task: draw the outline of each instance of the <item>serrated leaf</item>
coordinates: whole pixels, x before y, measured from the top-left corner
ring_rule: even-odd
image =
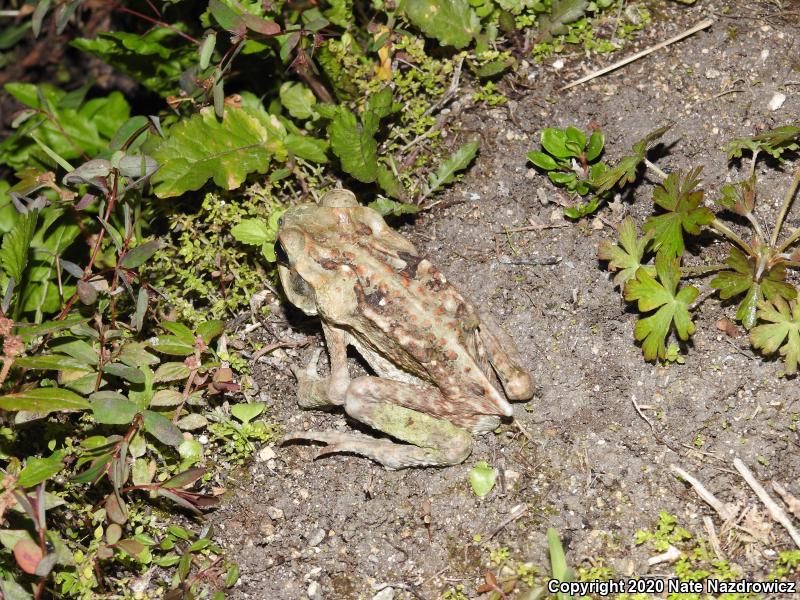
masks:
[[[660,253],[656,257],[655,265],[658,281],[645,269],[638,269],[635,279],[628,280],[625,286],[625,299],[630,302],[637,301],[639,312],[649,312],[657,309],[656,313],[648,317],[640,318],[636,325],[634,332],[636,340],[642,342],[643,353],[646,360],[655,360],[666,356],[665,340],[673,326],[681,340],[686,340],[696,331],[689,312],[689,306],[698,295],[698,290],[691,285],[677,290],[680,278],[680,264],[678,258],[670,258]]]
[[[800,361],[800,303],[796,302],[788,303],[780,296],[771,302],[762,301],[759,305],[758,312],[758,319],[767,323],[754,327],[750,333],[751,344],[763,353],[769,355],[779,351],[785,362],[787,375],[794,375],[797,371],[798,361]]]
[[[711,287],[720,291],[720,298],[726,300],[744,293],[745,297],[741,301],[737,308],[736,319],[740,321],[747,330],[751,329],[757,322],[757,312],[759,304],[766,299],[773,300],[777,297],[781,297],[788,301],[796,298],[796,291],[794,287],[785,282],[786,270],[784,265],[780,264],[773,267],[769,272],[762,274],[759,280],[756,279],[756,261],[746,255],[737,247],[731,247],[726,263],[732,269],[719,272],[710,283]]]
[[[327,141],[306,135],[294,134],[288,134],[283,141],[287,150],[291,152],[296,156],[315,163],[323,164],[328,162],[328,158],[326,154],[328,147]]]
[[[491,467],[484,461],[480,461],[469,471],[468,478],[471,487],[476,496],[482,498],[488,495],[494,487],[498,473],[497,470]]]
[[[457,172],[466,169],[475,157],[479,147],[479,141],[473,141],[465,144],[458,148],[451,156],[441,163],[437,171],[429,176],[428,183],[428,195],[437,191],[445,185],[453,181]]]
[[[378,198],[368,204],[368,207],[374,210],[383,216],[391,215],[396,216],[400,216],[406,214],[416,214],[420,210],[418,206],[411,204],[399,202],[385,198]]]
[[[0,248],[0,263],[7,277],[12,279],[18,284],[22,281],[23,275],[28,264],[28,260],[32,242],[36,228],[38,217],[38,211],[31,211],[19,217],[17,223],[11,231],[3,236]]]
[[[632,149],[634,153],[632,156],[625,156],[613,167],[609,168],[594,178],[592,182],[595,192],[599,195],[611,190],[616,186],[623,187],[627,184],[636,181],[639,167],[644,161],[649,147],[671,128],[671,124],[666,124],[650,132],[633,144]]]
[[[407,0],[405,4],[405,11],[410,21],[428,36],[436,39],[443,45],[448,45],[460,49],[466,47],[480,31],[480,21],[474,10],[470,6],[467,0]]]
[[[224,329],[224,322],[221,320],[210,320],[204,322],[197,326],[196,331],[197,335],[201,337],[206,344],[211,344],[212,341],[223,333]]]
[[[374,137],[374,132],[359,124],[355,115],[344,107],[340,107],[328,127],[332,151],[340,160],[343,170],[360,181],[367,183],[375,181],[378,175],[377,150],[377,143]]]
[[[640,239],[635,223],[631,217],[627,217],[619,226],[619,245],[612,244],[608,239],[601,242],[598,251],[598,258],[609,262],[608,271],[619,271],[614,278],[614,283],[621,286],[634,277],[639,269],[643,267],[642,260],[646,248],[650,240],[650,235],[644,235]]]
[[[706,225],[715,219],[713,212],[701,204],[704,194],[703,190],[698,189],[702,167],[695,167],[684,176],[679,172],[671,173],[665,181],[654,190],[653,202],[668,212],[651,217],[645,222],[644,230],[652,235],[653,239],[652,248],[661,252],[670,258],[682,256],[685,248],[683,234],[699,235],[702,225]]]
[[[44,413],[56,411],[65,411],[84,410],[91,407],[87,400],[71,391],[61,388],[36,388],[22,392],[0,396],[0,408],[10,411],[20,411],[20,410]]]
[[[281,141],[286,131],[274,115],[263,116],[251,109],[226,107],[222,121],[218,120],[212,108],[203,108],[200,113],[179,122],[169,130],[167,139],[152,154],[161,166],[152,178],[156,195],[161,198],[176,197],[187,191],[200,189],[210,178],[221,188],[229,190],[239,187],[249,173],[265,173],[272,157],[285,158],[285,149]]]
[[[780,159],[784,151],[800,149],[800,127],[792,125],[786,125],[769,130],[751,138],[739,138],[729,142],[727,148],[728,158],[740,158],[744,150],[765,152],[776,158]]]

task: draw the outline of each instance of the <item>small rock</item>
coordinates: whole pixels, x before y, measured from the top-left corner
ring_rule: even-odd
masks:
[[[323,597],[321,591],[320,585],[315,581],[310,583],[307,590],[307,594],[310,600],[323,600]]]
[[[274,535],[275,529],[270,520],[265,520],[260,523],[259,528],[259,533],[264,536],[267,537]]]
[[[770,100],[768,104],[768,108],[770,111],[774,111],[778,110],[782,106],[786,99],[786,95],[779,92],[775,92]]]
[[[279,520],[284,518],[284,512],[283,510],[273,506],[269,506],[266,510],[269,517],[274,521]]]
[[[716,69],[712,68],[710,68],[705,71],[705,77],[708,79],[714,79],[720,76],[720,72]]]
[[[373,596],[372,600],[394,600],[394,589],[390,587],[386,587]]]
[[[308,538],[308,543],[309,547],[314,547],[320,544],[325,538],[326,534],[324,530],[320,528],[314,531]]]
[[[257,462],[265,462],[273,459],[277,456],[271,446],[264,446],[259,452],[257,458]]]
[[[552,64],[554,70],[559,70],[563,68],[565,64],[563,59],[559,59],[555,61],[554,60],[553,66]]]

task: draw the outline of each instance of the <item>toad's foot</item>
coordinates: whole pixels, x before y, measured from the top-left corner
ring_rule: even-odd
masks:
[[[323,349],[315,349],[309,362],[305,368],[292,366],[291,369],[298,383],[297,388],[297,400],[300,407],[306,409],[312,409],[340,405],[344,403],[343,397],[348,381],[346,370],[343,377],[333,377],[321,378],[317,372],[317,364]]]
[[[284,438],[284,442],[296,440],[308,440],[328,444],[317,454],[317,458],[331,454],[343,452],[348,452],[369,458],[392,470],[410,467],[441,466],[461,463],[467,456],[455,461],[445,456],[438,450],[394,443],[388,440],[382,440],[363,435],[329,432],[307,431],[295,431],[287,434]]]

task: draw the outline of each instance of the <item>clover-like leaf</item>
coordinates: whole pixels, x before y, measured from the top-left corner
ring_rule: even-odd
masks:
[[[629,280],[625,286],[625,300],[637,302],[639,311],[644,312],[657,311],[650,316],[642,318],[637,322],[634,332],[636,340],[642,342],[642,350],[646,360],[654,360],[666,357],[665,339],[673,327],[681,340],[686,340],[696,331],[689,312],[689,307],[698,295],[698,290],[692,286],[687,286],[678,290],[680,275],[680,259],[668,257],[662,253],[658,253],[655,262],[657,280],[645,269],[638,269],[635,279]]]
[[[713,212],[701,204],[704,192],[698,188],[702,167],[696,167],[683,176],[678,172],[670,174],[664,182],[654,190],[653,202],[668,212],[648,218],[643,228],[653,235],[653,249],[658,250],[670,258],[682,256],[685,247],[683,235],[684,231],[695,236],[700,233],[702,225],[706,225],[715,219]]]
[[[648,233],[639,238],[635,222],[631,217],[627,217],[619,226],[619,245],[613,244],[607,240],[602,241],[598,250],[598,259],[608,261],[608,271],[618,271],[614,278],[614,283],[621,286],[634,277],[639,269],[644,267],[654,273],[653,267],[642,265],[642,259],[651,237]]]
[[[757,313],[759,304],[766,299],[772,301],[778,297],[788,300],[794,299],[797,295],[794,287],[786,283],[786,270],[784,264],[778,264],[757,278],[757,265],[755,259],[747,256],[738,247],[731,247],[726,263],[731,268],[720,272],[710,283],[711,287],[720,291],[720,298],[726,300],[744,293],[745,296],[737,307],[736,319],[740,321],[746,329],[750,330],[758,321]]]
[[[783,298],[778,297],[770,302],[763,301],[759,304],[758,313],[759,320],[768,322],[753,328],[750,333],[751,344],[765,354],[772,354],[779,350],[780,354],[783,358],[786,366],[786,374],[792,375],[797,372],[798,361],[800,361],[800,303],[796,302],[787,303]]]

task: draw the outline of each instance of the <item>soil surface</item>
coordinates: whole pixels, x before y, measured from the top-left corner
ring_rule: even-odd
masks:
[[[261,459],[230,478],[225,504],[211,519],[243,573],[234,597],[291,599],[436,598],[460,584],[466,597],[475,597],[489,563],[490,548],[507,547],[510,558],[548,568],[546,528],[558,529],[572,567],[589,566],[601,559],[619,575],[672,572],[668,563],[647,567],[652,548],[633,544],[636,530],[654,528],[660,511],[668,511],[693,533],[707,537],[702,518],[710,515],[719,534],[723,521],[668,469],[674,463],[692,474],[722,500],[764,510],[732,465],[739,456],[765,485],[776,479],[800,497],[800,444],[796,424],[800,408],[797,378],[781,378],[782,363],[755,355],[745,335],[731,338],[714,326],[722,315],[733,319],[736,307],[710,295],[695,312],[697,331],[687,348],[685,364],[647,364],[632,337],[636,318],[595,256],[599,242],[616,237],[612,226],[630,213],[640,225],[652,209],[650,179],[592,219],[569,223],[560,218],[565,197],[526,162],[525,152],[538,148],[538,133],[544,126],[599,126],[605,134],[607,158],[617,159],[641,136],[669,120],[675,124],[649,158],[667,171],[703,164],[709,205],[723,182],[737,178],[746,165],[727,164],[725,142],[797,120],[800,115],[800,16],[785,2],[782,13],[776,3],[700,2],[692,7],[656,2],[651,23],[634,46],[607,58],[577,56],[522,67],[503,85],[511,102],[496,108],[467,107],[448,131],[455,145],[480,134],[481,152],[469,174],[442,197],[440,205],[399,229],[514,338],[538,386],[532,402],[515,405],[515,422],[477,439],[471,456],[461,466],[389,471],[361,457],[342,455],[314,459],[317,447],[301,444],[272,447],[261,452]],[[279,350],[254,365],[254,377],[282,429],[360,429],[339,412],[299,411],[289,365],[304,364],[321,341],[319,326],[276,309],[273,328],[282,341],[312,336],[310,346]],[[767,517],[755,515],[752,536],[720,537],[721,552],[751,578],[763,578],[773,567],[776,552],[794,548],[784,530]],[[679,33],[711,15],[715,25],[615,72],[563,93],[558,88],[590,71]],[[772,223],[792,173],[763,167],[758,218]],[[502,473],[498,485],[485,499],[477,499],[467,481],[468,471],[484,460]],[[711,239],[705,260],[724,259],[724,243]],[[519,504],[527,511],[498,530]],[[776,92],[787,96],[778,109],[768,107]],[[800,226],[797,209],[787,220],[787,229]],[[709,280],[693,282],[706,293]],[[528,231],[505,232],[534,224]]]

